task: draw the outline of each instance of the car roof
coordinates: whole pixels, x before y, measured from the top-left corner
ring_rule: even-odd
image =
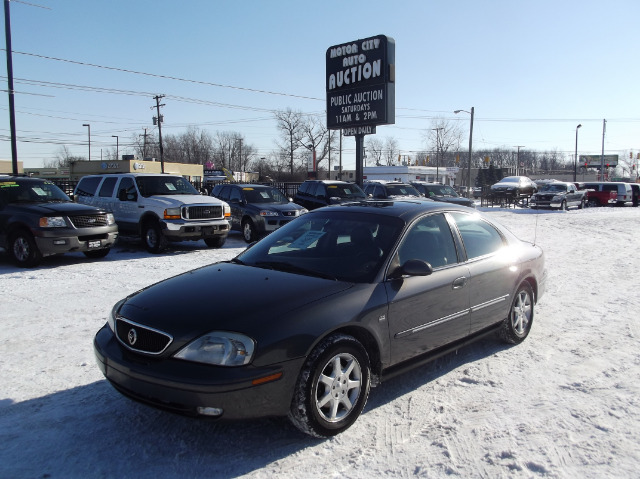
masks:
[[[451,211],[471,213],[471,211],[468,207],[450,203],[425,201],[421,201],[417,199],[379,200],[368,199],[366,200],[356,201],[344,203],[337,205],[328,206],[314,210],[312,213],[322,212],[355,210],[359,213],[368,213],[399,217],[408,222],[414,218],[429,212],[438,212]]]

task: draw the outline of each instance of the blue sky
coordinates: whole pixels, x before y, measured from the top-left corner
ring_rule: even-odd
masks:
[[[437,117],[461,122],[466,134],[470,117],[466,114],[454,115],[453,110],[475,108],[474,149],[522,146],[528,149],[574,152],[576,125],[580,123],[578,153],[599,154],[602,147],[602,119],[608,119],[604,146],[606,154],[640,152],[640,40],[640,3],[636,0],[586,1],[511,1],[433,0],[344,2],[182,0],[26,0],[10,1],[18,155],[26,167],[41,167],[43,160],[53,159],[63,144],[76,155],[87,155],[87,128],[81,125],[91,123],[92,158],[115,147],[115,134],[119,137],[120,153],[126,153],[133,136],[153,131],[154,95],[165,94],[163,134],[178,134],[191,125],[207,130],[240,132],[262,157],[274,151],[277,133],[272,111],[286,108],[325,115],[325,52],[330,46],[380,34],[394,38],[396,46],[396,124],[376,128],[379,138],[394,137],[403,155],[427,148],[424,134]],[[11,160],[7,91],[0,95],[0,159]],[[354,139],[345,139],[345,167],[353,155]],[[6,90],[6,67],[2,66],[2,81]]]

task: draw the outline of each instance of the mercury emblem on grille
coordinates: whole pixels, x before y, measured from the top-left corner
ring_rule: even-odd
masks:
[[[132,346],[136,343],[137,339],[137,333],[134,328],[131,328],[128,333],[127,336],[128,341],[131,346]]]

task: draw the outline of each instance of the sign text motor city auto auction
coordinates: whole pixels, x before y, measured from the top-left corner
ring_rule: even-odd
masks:
[[[367,62],[367,56],[363,53],[359,53],[358,44],[352,44],[331,48],[330,53],[331,59],[343,56],[342,65],[345,69],[329,75],[328,82],[328,91],[345,86],[353,85],[363,80],[367,80],[382,76],[382,60],[378,59],[371,62]],[[380,39],[375,38],[362,41],[362,52],[372,51],[380,48]]]

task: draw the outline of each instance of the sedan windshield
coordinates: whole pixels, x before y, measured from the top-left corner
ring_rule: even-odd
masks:
[[[154,176],[150,175],[145,177],[140,176],[135,179],[140,192],[143,197],[147,197],[159,195],[198,195],[198,192],[189,181],[182,177],[174,176]]]
[[[351,282],[371,282],[384,263],[404,226],[404,222],[398,218],[381,215],[331,211],[327,212],[317,211],[303,216],[282,227],[238,256],[236,262],[252,266]]]
[[[18,181],[13,180],[9,181],[0,181],[0,203],[31,203],[54,202],[71,202],[70,198],[58,187],[50,181]]]
[[[387,190],[389,196],[415,196],[419,197],[420,195],[418,191],[412,186],[403,184],[397,185],[387,184]]]
[[[563,184],[558,184],[550,183],[545,185],[544,185],[540,191],[547,192],[563,192],[567,191],[567,187]]]

